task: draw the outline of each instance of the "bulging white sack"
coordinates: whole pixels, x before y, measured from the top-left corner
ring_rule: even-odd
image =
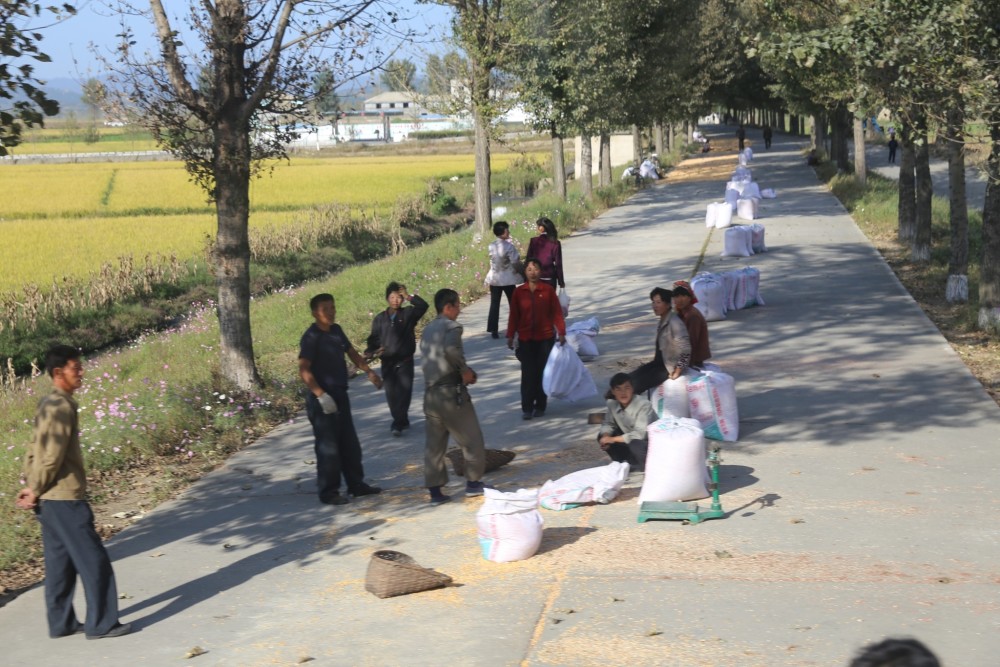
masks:
[[[728,190],[735,190],[742,196],[746,187],[747,181],[734,179],[727,183],[726,188]]]
[[[730,205],[731,211],[736,211],[740,195],[738,191],[731,188],[727,188],[725,192],[725,202]]]
[[[742,153],[746,160],[746,164],[752,162],[753,158],[753,153],[752,149],[748,146],[746,146]]]
[[[599,350],[593,336],[577,331],[571,331],[567,330],[566,341],[577,353],[581,360],[585,361],[592,360],[600,355]]]
[[[707,228],[714,228],[716,225],[716,203],[709,203],[706,207],[706,213],[705,222]]]
[[[726,311],[726,297],[721,279],[715,274],[705,272],[699,274],[690,281],[698,301],[695,305],[708,321],[724,320]]]
[[[708,497],[708,476],[704,435],[696,420],[667,417],[648,426],[648,448],[644,480],[639,498],[639,502],[656,501],[662,502],[694,500]]]
[[[504,492],[488,488],[484,490],[485,500],[476,517],[478,537],[484,558],[494,562],[510,562],[527,559],[536,553],[541,543],[544,521],[538,509],[538,489],[521,489],[515,492]]]
[[[569,345],[561,345],[557,343],[552,349],[543,372],[543,389],[547,396],[572,402],[582,400],[597,395],[598,391],[592,377],[575,350]]]
[[[727,203],[719,203],[715,205],[715,227],[721,229],[728,227],[732,224],[733,211],[731,205]]]
[[[724,238],[724,247],[722,257],[750,257],[753,253],[751,246],[751,234],[748,227],[740,225],[726,228]]]
[[[766,188],[761,191],[761,198],[767,198],[771,199],[776,198],[776,191],[772,188]]]
[[[613,462],[607,465],[573,472],[554,481],[550,480],[544,484],[538,494],[538,499],[541,506],[547,509],[558,511],[575,508],[584,503],[594,502],[606,504],[616,497],[627,479],[630,465],[626,462]]]
[[[748,182],[745,186],[741,195],[744,197],[751,197],[760,198],[761,194],[759,186],[756,182]]]
[[[759,223],[754,223],[749,226],[751,231],[751,245],[754,253],[761,253],[767,251],[765,240],[765,226]]]
[[[739,282],[741,278],[739,270],[732,270],[717,274],[723,285],[726,305],[726,312],[737,309],[737,291],[739,287]]]
[[[747,308],[759,305],[765,305],[760,293],[760,270],[754,267],[744,267],[740,272],[740,286],[737,292],[737,308]]]
[[[738,440],[739,420],[734,380],[730,375],[719,372],[706,371],[688,383],[688,393],[691,415],[700,424],[705,436],[712,439],[733,442]]]
[[[737,202],[736,206],[736,210],[738,217],[748,220],[754,220],[758,218],[758,212],[759,198],[755,197],[740,197]]]
[[[687,386],[693,374],[686,373],[675,379],[668,379],[655,389],[652,403],[659,419],[667,417],[690,418],[690,410],[687,392]]]
[[[736,167],[734,171],[732,176],[732,180],[752,181],[752,171],[748,166],[741,165]]]

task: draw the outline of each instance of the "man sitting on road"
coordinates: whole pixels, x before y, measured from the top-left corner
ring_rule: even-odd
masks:
[[[647,426],[658,419],[655,410],[645,397],[635,395],[627,373],[617,373],[611,378],[609,391],[607,395],[607,410],[598,435],[598,444],[613,461],[630,463],[630,471],[643,471],[648,447]]]
[[[630,373],[630,380],[636,394],[641,394],[660,385],[666,380],[679,378],[690,364],[691,346],[689,335],[681,318],[671,310],[672,291],[658,286],[649,293],[653,311],[659,318],[655,342],[655,354],[653,360],[641,366]]]
[[[698,301],[688,281],[677,281],[673,283],[672,300],[673,309],[685,324],[690,339],[691,351],[690,366],[696,368],[702,368],[705,361],[711,358],[708,328],[706,320],[702,314],[694,305]]]

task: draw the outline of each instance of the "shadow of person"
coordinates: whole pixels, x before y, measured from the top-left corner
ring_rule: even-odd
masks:
[[[164,607],[131,622],[136,629],[147,627],[184,611],[221,593],[241,585],[277,566],[296,561],[305,566],[313,562],[320,555],[315,547],[316,535],[303,535],[297,539],[279,544],[236,561],[211,573],[189,581],[121,610],[119,615],[124,616],[167,602]],[[385,523],[384,519],[360,522],[337,533],[337,542],[346,536],[363,534]],[[346,549],[336,549],[336,542],[323,550],[333,553],[345,553]]]
[[[542,541],[536,555],[552,552],[564,546],[571,544],[592,533],[597,531],[597,528],[591,527],[552,527],[543,529]]]

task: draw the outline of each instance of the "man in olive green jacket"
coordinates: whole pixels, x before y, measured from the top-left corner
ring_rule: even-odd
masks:
[[[116,585],[110,559],[94,527],[94,517],[86,498],[86,478],[79,438],[78,406],[72,394],[82,385],[83,371],[79,350],[65,345],[57,345],[46,353],[46,368],[53,381],[53,391],[41,400],[36,413],[34,438],[26,457],[24,470],[27,486],[18,493],[16,505],[23,509],[33,509],[42,527],[45,569],[45,595],[50,638],[63,637],[85,631],[88,640],[121,636],[131,632],[131,625],[119,623]],[[79,623],[73,605],[74,591],[78,573],[82,581],[88,603],[85,623]]]

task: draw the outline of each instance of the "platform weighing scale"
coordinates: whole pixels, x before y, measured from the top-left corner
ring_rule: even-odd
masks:
[[[711,470],[711,507],[703,508],[695,502],[677,502],[649,501],[641,503],[638,518],[639,524],[651,520],[677,520],[692,524],[696,524],[711,519],[723,518],[725,514],[721,506],[719,498],[719,480],[718,469],[721,459],[719,455],[720,447],[715,445],[708,456],[708,464]]]

